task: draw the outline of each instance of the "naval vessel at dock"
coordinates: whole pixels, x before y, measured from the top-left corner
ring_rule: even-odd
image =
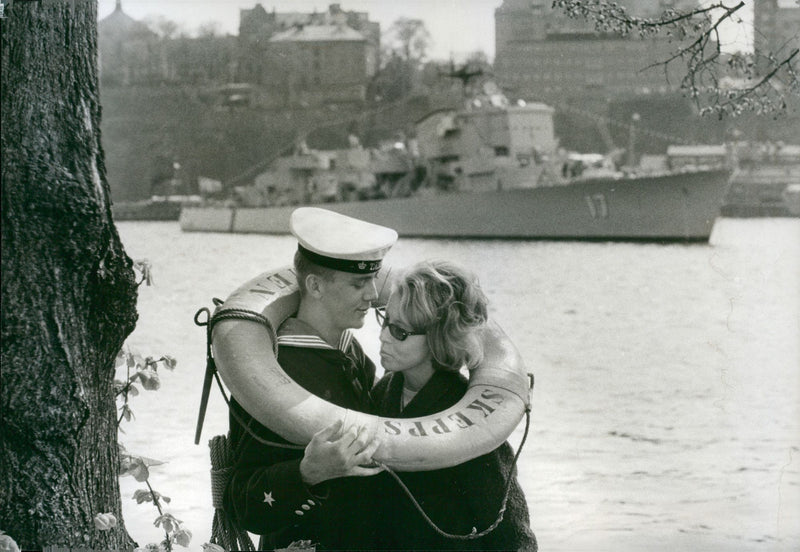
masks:
[[[185,231],[288,234],[290,213],[298,206],[311,204],[396,229],[401,236],[431,238],[615,240],[638,241],[707,241],[727,193],[730,171],[724,166],[670,165],[665,158],[648,166],[635,163],[633,133],[623,165],[622,150],[597,155],[563,151],[554,132],[553,108],[542,103],[518,101],[512,104],[488,82],[482,95],[471,98],[462,108],[437,109],[416,122],[412,139],[391,144],[386,148],[363,148],[356,136],[349,136],[350,147],[339,150],[311,150],[301,139],[292,154],[274,159],[269,169],[255,177],[252,185],[236,187],[236,205],[194,207],[185,205],[180,214],[180,227]]]
[[[393,228],[403,237],[453,238],[550,239],[650,241],[707,241],[728,188],[729,171],[711,170],[627,178],[588,178],[563,185],[477,192],[456,192],[398,198],[316,204],[321,207]],[[180,217],[180,228],[185,231],[284,234],[289,233],[289,216],[296,206],[266,207],[207,207],[183,207]]]

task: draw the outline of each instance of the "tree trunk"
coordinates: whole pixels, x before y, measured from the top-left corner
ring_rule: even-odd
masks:
[[[131,260],[127,257],[111,217],[109,192],[100,140],[100,113],[97,71],[97,5],[93,0],[8,2],[2,22],[2,139],[2,389],[0,393],[0,526],[26,550],[52,546],[89,549],[126,549],[133,544],[122,523],[118,478],[117,431],[113,390],[114,358],[136,321],[136,284]],[[100,512],[112,512],[120,522],[111,532],[96,529],[92,518]]]

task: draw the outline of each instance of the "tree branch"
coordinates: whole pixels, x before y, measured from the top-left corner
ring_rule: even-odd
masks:
[[[735,106],[743,100],[755,94],[760,89],[772,81],[783,67],[790,67],[792,60],[800,53],[800,49],[796,49],[791,52],[789,56],[772,68],[770,72],[765,75],[756,83],[752,86],[729,93],[730,99],[718,104],[718,109],[723,111]]]
[[[731,6],[721,1],[684,12],[665,10],[660,17],[643,18],[630,15],[624,7],[604,0],[553,0],[552,7],[561,9],[569,17],[582,17],[594,22],[595,29],[600,32],[613,32],[625,37],[636,29],[642,37],[655,35],[665,29],[670,39],[682,40],[691,39],[689,43],[681,46],[665,60],[646,65],[641,72],[660,66],[664,68],[665,82],[670,83],[668,66],[678,60],[684,60],[687,68],[679,86],[703,113],[710,111],[737,114],[744,108],[761,112],[787,108],[786,95],[800,90],[795,64],[797,56],[796,50],[781,60],[771,53],[764,57],[767,66],[759,65],[760,70],[767,72],[754,84],[738,92],[721,90],[725,82],[723,76],[751,79],[756,67],[754,62],[736,64],[729,62],[725,67],[720,37],[720,27],[727,21],[742,22],[734,16],[746,5],[743,0]],[[785,87],[770,87],[769,83],[778,80],[784,70],[789,77]],[[709,106],[703,107],[704,102],[710,102]]]

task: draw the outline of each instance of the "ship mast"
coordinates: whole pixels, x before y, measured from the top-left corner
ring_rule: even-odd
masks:
[[[484,71],[480,68],[470,70],[469,62],[466,62],[458,68],[456,68],[453,58],[451,56],[450,65],[450,70],[447,72],[440,72],[439,75],[449,78],[454,78],[460,80],[462,83],[462,99],[468,99],[468,93],[467,93],[471,80],[478,78],[484,75]]]

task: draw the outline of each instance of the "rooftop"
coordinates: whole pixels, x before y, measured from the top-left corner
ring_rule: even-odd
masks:
[[[357,31],[344,25],[307,25],[305,26],[299,26],[277,33],[270,38],[270,42],[316,42],[339,41],[365,41],[365,37]]]
[[[157,37],[156,33],[152,31],[143,23],[134,19],[128,15],[122,10],[121,1],[117,0],[115,10],[110,14],[98,22],[98,33],[111,36],[119,41],[125,38],[146,38]]]

